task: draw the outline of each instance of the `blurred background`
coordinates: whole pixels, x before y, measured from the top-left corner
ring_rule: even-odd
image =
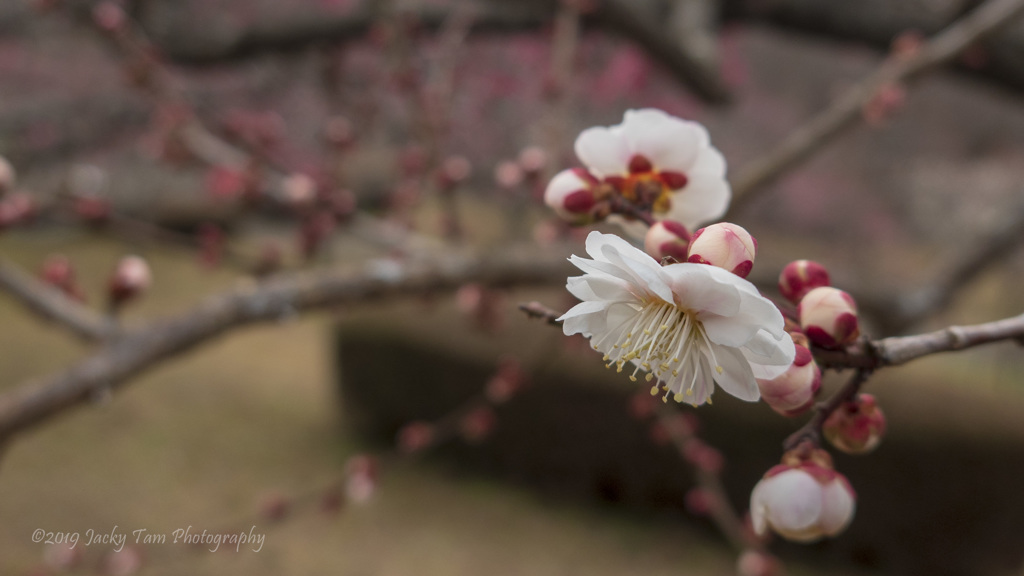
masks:
[[[122,313],[126,326],[181,313],[205,297],[268,273],[409,261],[466,249],[489,259],[521,248],[555,260],[581,251],[584,234],[555,221],[540,200],[549,175],[576,164],[571,143],[586,126],[618,124],[627,108],[653,107],[705,124],[734,175],[894,58],[914,56],[926,40],[982,3],[972,0],[601,0],[3,0],[0,4],[0,153],[17,175],[0,200],[0,256],[38,276],[58,254],[72,263],[83,302],[102,311],[110,272],[123,254],[141,254],[153,268],[153,287]],[[563,287],[566,273],[526,288],[500,289],[474,284],[413,299],[353,304],[238,330],[145,373],[116,395],[105,395],[13,440],[0,463],[0,562],[9,574],[336,574],[351,575],[736,574],[737,553],[711,523],[689,466],[650,417],[626,376],[605,370],[585,343],[519,313],[516,304],[536,299],[560,311],[573,304]],[[753,279],[770,294],[786,262],[806,257],[828,265],[835,285],[856,295],[872,338],[989,321],[1021,313],[1024,222],[1024,20],[967,49],[950,64],[913,82],[882,85],[837,138],[822,139],[809,157],[734,205],[729,215],[760,241]],[[1021,346],[1004,343],[881,371],[867,385],[885,410],[891,432],[874,455],[836,458],[860,497],[854,525],[838,539],[807,546],[770,543],[790,574],[1020,574],[1024,568],[1024,432]],[[782,440],[804,421],[782,418],[766,407],[716,397],[714,407],[678,407],[698,436],[723,455],[721,476],[729,501],[743,514],[753,485],[778,460]],[[0,301],[0,386],[3,391],[70,366],[93,350],[4,296]],[[264,533],[261,551],[134,542],[133,529],[168,534],[190,527],[195,531]],[[128,534],[126,547],[45,545],[31,541],[34,530]],[[29,200],[31,217],[14,210]]]

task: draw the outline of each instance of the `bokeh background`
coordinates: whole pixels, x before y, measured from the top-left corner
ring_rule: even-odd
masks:
[[[145,374],[128,388],[15,439],[0,464],[0,560],[6,573],[455,575],[498,574],[733,574],[737,557],[707,519],[685,503],[693,479],[686,464],[628,412],[633,388],[572,339],[517,312],[516,303],[535,299],[562,310],[572,301],[557,287],[496,293],[474,287],[411,301],[354,306],[238,331]],[[374,0],[137,0],[117,5],[152,44],[158,68],[203,123],[243,144],[253,133],[268,139],[264,161],[335,183],[363,210],[433,237],[443,232],[442,210],[430,183],[409,187],[409,158],[467,158],[473,173],[456,191],[464,244],[492,252],[530,241],[538,251],[580,252],[580,235],[557,226],[536,199],[542,177],[504,186],[494,171],[532,145],[545,149],[550,171],[572,165],[571,141],[583,127],[618,123],[625,109],[650,106],[705,123],[734,174],[876,69],[895,41],[933,34],[979,3],[951,0],[845,2],[838,0],[648,0],[624,3],[629,13],[694,54],[721,78],[730,102],[712,102],[691,88],[630,22],[608,17],[600,2],[573,4],[582,14],[567,76],[552,68],[558,45],[557,3],[502,0],[385,2]],[[736,210],[733,217],[761,242],[754,277],[769,288],[785,262],[807,257],[827,264],[837,285],[864,299],[868,332],[875,337],[992,320],[1021,313],[1024,258],[1015,248],[1024,229],[1024,23],[1018,23],[911,86],[896,86],[884,111],[866,110],[857,124]],[[280,247],[286,266],[352,266],[390,253],[363,230],[340,221],[312,259],[301,256],[302,223],[274,211],[248,211],[218,183],[217,171],[177,155],[168,125],[177,105],[138,85],[139,68],[102,33],[104,2],[4,0],[0,6],[0,152],[18,171],[18,186],[43,204],[86,180],[124,214],[188,235],[215,223],[235,250],[256,254],[269,242]],[[1024,428],[1021,348],[1008,343],[926,359],[878,374],[869,385],[889,417],[891,434],[874,455],[837,461],[860,495],[856,520],[845,536],[812,546],[772,545],[792,574],[1021,574],[1024,537]],[[89,303],[100,308],[107,275],[121,254],[142,253],[153,265],[154,288],[127,312],[126,323],[167,316],[240,281],[238,269],[204,266],[194,251],[99,230],[65,219],[42,219],[0,233],[2,257],[35,271],[54,252],[73,260]],[[778,459],[780,442],[801,423],[777,417],[767,407],[717,399],[697,412],[702,438],[724,452],[726,489],[741,511],[755,482]],[[64,367],[91,350],[0,297],[0,384],[5,390]],[[494,429],[474,443],[458,438],[410,456],[395,447],[407,423],[442,419],[479,393],[502,360],[520,363],[529,386],[495,411]],[[30,541],[33,530],[108,532],[115,528],[169,533],[178,528],[236,531],[255,526],[267,539],[261,552],[208,551],[181,545],[138,546],[116,559],[100,544],[69,555]],[[967,281],[950,302],[910,325],[892,326],[891,317],[961,258],[999,234],[1011,238],[998,258]],[[336,508],[324,500],[358,454],[378,457],[373,497]],[[422,101],[442,103],[445,130],[424,136]],[[461,39],[446,15],[471,5],[470,25]]]

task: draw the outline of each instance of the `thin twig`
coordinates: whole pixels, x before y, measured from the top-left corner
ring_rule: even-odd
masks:
[[[25,308],[46,319],[53,321],[66,328],[81,339],[89,341],[98,341],[111,337],[116,331],[116,326],[94,311],[80,304],[60,290],[41,281],[22,270],[10,262],[0,259],[0,287],[21,303]]]
[[[816,446],[820,446],[822,427],[830,415],[834,412],[845,402],[853,398],[867,380],[871,373],[871,369],[858,369],[846,384],[825,401],[816,405],[814,416],[798,430],[792,434],[784,441],[783,446],[785,452],[794,449],[804,441],[808,441]]]
[[[373,261],[362,271],[355,273],[334,269],[287,274],[266,280],[263,284],[248,283],[229,291],[211,296],[191,310],[168,319],[126,331],[95,354],[54,375],[24,384],[0,396],[0,441],[124,384],[131,378],[165,360],[182,353],[232,329],[250,324],[289,318],[300,312],[384,299],[449,291],[468,283],[497,287],[544,285],[563,282],[566,271],[563,259],[539,259],[533,251],[508,249],[498,258],[468,257],[450,253],[438,261],[404,264],[393,261]]]
[[[890,57],[871,75],[842,95],[828,108],[798,128],[766,154],[743,167],[732,181],[734,199],[726,220],[744,204],[750,201],[770,183],[789,169],[809,157],[826,143],[857,122],[863,108],[877,93],[880,88],[888,84],[902,84],[952,60],[974,44],[1008,24],[1024,10],[1024,0],[990,0],[952,24],[908,57]]]
[[[744,523],[730,501],[718,473],[701,466],[691,463],[697,484],[709,497],[713,503],[709,509],[710,518],[733,547],[740,552],[751,549],[764,550],[764,544],[752,535],[745,527]],[[680,414],[667,406],[658,406],[657,411],[657,418],[673,444],[680,453],[685,453],[688,444],[698,439],[686,427],[675,425],[674,419]]]
[[[834,369],[853,368],[871,371],[886,367],[902,365],[916,359],[935,354],[962,350],[986,344],[1004,341],[1018,341],[1024,338],[1024,314],[996,321],[968,326],[952,326],[932,332],[911,336],[891,337],[873,341],[864,339],[843,350],[828,350],[815,347],[813,351],[815,359],[821,367]],[[544,319],[548,324],[558,325],[557,319],[561,314],[539,303],[533,302],[519,306],[530,317]]]

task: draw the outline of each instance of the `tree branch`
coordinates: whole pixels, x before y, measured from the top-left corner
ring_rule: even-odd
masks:
[[[933,332],[910,336],[891,337],[873,341],[865,338],[844,350],[828,350],[815,347],[813,351],[815,359],[824,368],[853,368],[871,371],[884,367],[901,365],[932,354],[962,350],[985,344],[1009,340],[1015,340],[1024,345],[1024,314],[1000,320],[968,326],[952,326]],[[518,307],[530,317],[542,319],[548,324],[559,325],[557,318],[562,314],[535,301]]]
[[[26,308],[39,316],[63,326],[83,340],[94,341],[107,339],[116,333],[116,326],[97,313],[75,301],[56,288],[45,283],[28,274],[9,262],[0,258],[0,287],[21,303]]]
[[[789,169],[808,158],[825,144],[856,123],[861,116],[862,109],[884,85],[911,81],[924,73],[950,61],[980,40],[992,34],[1009,23],[1024,10],[1024,0],[988,0],[987,2],[948,27],[921,47],[918,51],[907,57],[890,57],[870,76],[838,98],[831,106],[798,128],[766,154],[743,167],[732,181],[734,199],[726,219],[733,215],[745,203],[751,200],[769,184]]]
[[[362,272],[354,273],[333,269],[292,274],[270,279],[261,284],[247,284],[209,298],[184,314],[124,332],[95,354],[54,375],[27,383],[0,396],[0,442],[25,429],[38,424],[119,386],[162,361],[180,354],[232,329],[259,322],[275,321],[302,312],[348,304],[449,291],[468,283],[478,283],[493,287],[544,285],[564,282],[567,273],[565,260],[558,258],[538,259],[535,250],[504,250],[501,259],[452,255],[430,263],[405,264],[392,261],[373,261]]]

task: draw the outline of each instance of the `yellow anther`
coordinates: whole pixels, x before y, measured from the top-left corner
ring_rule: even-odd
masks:
[[[653,385],[649,393],[653,396],[657,395],[659,391],[657,385]]]
[[[684,397],[682,393],[677,392],[674,396],[674,398],[673,398],[677,403],[681,403],[683,401]]]
[[[646,381],[649,382],[654,379],[654,375],[650,373],[647,373],[645,377]]]
[[[663,403],[667,403],[668,399],[668,396],[666,395],[662,397]]]
[[[629,377],[632,382],[637,382],[637,379],[635,375],[630,375]]]
[[[725,371],[721,365],[715,367],[716,372],[720,375]]]

